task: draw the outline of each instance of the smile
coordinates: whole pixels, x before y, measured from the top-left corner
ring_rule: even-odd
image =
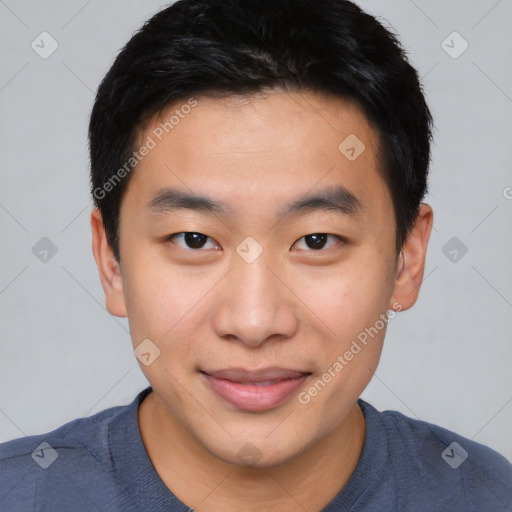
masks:
[[[312,373],[279,368],[271,368],[254,372],[238,369],[229,369],[217,371],[200,372],[210,389],[219,397],[239,410],[255,412],[269,410],[280,406]]]

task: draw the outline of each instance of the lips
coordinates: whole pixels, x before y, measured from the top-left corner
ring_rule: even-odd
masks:
[[[289,369],[279,368],[269,368],[265,369],[252,371],[241,369],[227,369],[215,371],[204,371],[204,373],[219,379],[223,379],[241,383],[248,383],[252,382],[261,383],[267,381],[280,381],[298,377],[311,372],[302,372]]]
[[[200,371],[210,389],[221,398],[239,410],[252,411],[262,411],[272,409],[280,405],[310,376],[312,372],[304,372],[290,369],[273,367],[254,371],[238,368]]]

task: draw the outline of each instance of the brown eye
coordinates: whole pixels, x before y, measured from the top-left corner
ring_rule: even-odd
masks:
[[[302,246],[297,248],[301,250],[320,250],[326,248],[330,248],[336,244],[336,239],[341,240],[337,236],[324,233],[315,233],[313,234],[307,235],[299,239],[294,245],[300,245],[302,241]],[[335,239],[330,245],[326,245],[329,243],[329,239]]]
[[[195,232],[184,232],[180,233],[177,233],[167,238],[180,247],[184,249],[215,249],[221,247],[214,240],[207,236],[201,233]]]

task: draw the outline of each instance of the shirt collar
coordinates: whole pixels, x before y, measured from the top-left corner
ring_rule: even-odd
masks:
[[[128,493],[133,510],[149,510],[156,512],[162,511],[185,512],[192,510],[178,499],[167,487],[159,476],[150,459],[143,443],[138,422],[138,407],[152,390],[151,385],[138,394],[130,404],[114,417],[109,430],[109,444],[116,474],[119,484],[124,487],[124,493]]]
[[[153,389],[149,386],[139,393],[131,403],[114,416],[109,429],[109,444],[117,478],[128,494],[134,510],[139,510],[189,512],[190,508],[182,502],[169,490],[156,471],[148,455],[143,443],[138,422],[138,407]],[[379,412],[372,406],[359,398],[358,403],[364,415],[366,424],[366,433],[361,456],[354,471],[346,485],[334,499],[324,508],[322,512],[335,512],[339,510],[348,510],[354,505],[361,494],[367,490],[382,472],[388,451],[388,442],[385,427]]]

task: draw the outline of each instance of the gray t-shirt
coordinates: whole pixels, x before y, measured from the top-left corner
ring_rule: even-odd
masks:
[[[151,390],[149,386],[139,393],[131,404],[107,409],[89,417],[76,419],[49,433],[17,439],[0,444],[0,511],[77,512],[103,511],[188,512],[192,510],[173,495],[157,474],[144,448],[137,420],[138,406]],[[376,512],[435,512],[512,512],[512,465],[501,455],[489,448],[435,425],[410,418],[396,411],[380,412],[360,398],[359,403],[366,420],[366,436],[361,457],[349,481],[323,512],[347,511]]]

